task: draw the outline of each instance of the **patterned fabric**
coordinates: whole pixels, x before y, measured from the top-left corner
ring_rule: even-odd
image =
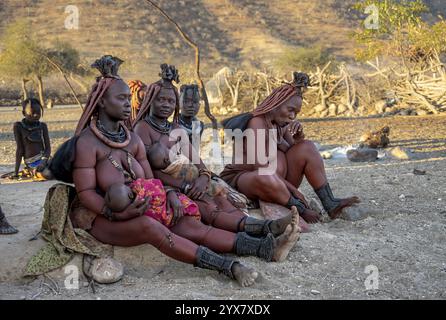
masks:
[[[113,247],[99,242],[91,235],[87,232],[81,229],[74,228],[68,215],[71,209],[71,203],[76,193],[75,189],[69,185],[61,184],[57,184],[52,187],[48,191],[44,205],[44,215],[41,230],[42,238],[49,242],[36,254],[32,257],[28,263],[24,272],[24,276],[35,276],[43,274],[62,267],[68,263],[76,253],[86,254],[98,257],[109,257],[113,256]]]
[[[145,215],[155,219],[167,227],[172,227],[173,210],[167,212],[167,195],[162,183],[159,179],[144,179],[140,178],[131,183],[130,187],[136,195],[137,198],[141,199],[148,198],[149,200],[149,205]],[[184,215],[192,216],[200,221],[201,217],[197,204],[181,193],[177,193],[179,199],[184,209]]]

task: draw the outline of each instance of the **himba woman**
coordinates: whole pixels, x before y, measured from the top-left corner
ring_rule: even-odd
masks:
[[[251,240],[249,248],[236,234],[217,228],[209,228],[194,217],[181,215],[182,206],[176,189],[166,187],[167,206],[173,209],[174,215],[172,224],[167,227],[154,218],[143,215],[147,208],[148,199],[135,199],[123,212],[113,212],[105,206],[104,195],[112,184],[119,183],[129,183],[137,179],[153,179],[153,173],[147,160],[145,147],[138,135],[128,130],[124,124],[131,114],[130,100],[131,96],[129,87],[117,74],[121,60],[111,56],[104,56],[92,65],[103,74],[97,80],[88,99],[87,104],[76,128],[75,160],[73,166],[73,178],[81,210],[73,210],[70,217],[74,227],[86,230],[98,240],[103,243],[120,246],[135,246],[149,243],[171,258],[203,268],[216,270],[237,281],[242,286],[252,285],[259,273],[235,260],[216,253],[227,253],[234,252],[238,254],[255,255],[270,261],[283,254],[284,237],[290,234],[286,232],[277,238],[270,235],[255,242]]]
[[[301,108],[303,100],[302,93],[309,84],[309,78],[307,74],[295,72],[293,82],[285,84],[276,89],[252,112],[239,115],[223,121],[223,126],[227,129],[244,131],[251,129],[254,133],[255,141],[248,144],[245,139],[243,146],[243,163],[233,163],[226,166],[220,177],[233,187],[251,199],[279,204],[289,208],[296,206],[302,218],[309,223],[317,223],[320,219],[320,215],[309,208],[303,196],[298,190],[304,176],[314,189],[325,210],[332,219],[338,218],[344,208],[350,206],[360,201],[357,197],[343,199],[335,198],[327,179],[322,158],[314,144],[310,140],[305,140],[302,125],[295,119]],[[258,160],[257,139],[264,139],[265,151],[269,148],[269,129],[277,133],[274,149],[277,148],[277,168],[273,174],[259,174],[259,168],[266,165]],[[248,163],[247,159],[248,154],[255,155],[255,163]],[[261,131],[266,132],[263,138],[258,136]]]

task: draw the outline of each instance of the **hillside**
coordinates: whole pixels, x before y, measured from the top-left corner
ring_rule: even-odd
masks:
[[[209,75],[224,66],[253,66],[258,67],[271,66],[284,48],[296,46],[310,46],[320,45],[329,49],[334,55],[343,60],[352,60],[354,44],[348,34],[360,24],[349,8],[355,0],[272,0],[268,1],[248,0],[195,0],[157,1],[161,7],[167,11],[202,48],[204,76]],[[68,4],[78,6],[80,13],[80,25],[78,30],[67,30],[63,24],[67,16],[65,12],[67,0],[2,0],[0,4],[0,34],[14,19],[28,17],[41,43],[46,44],[59,40],[70,42],[80,51],[85,62],[90,62],[99,56],[106,53],[115,54],[127,61],[122,74],[127,77],[155,80],[161,62],[167,61],[181,67],[193,62],[193,52],[179,37],[174,27],[170,24],[144,0],[73,0]],[[446,13],[446,4],[441,0],[424,0],[433,11],[432,16]]]

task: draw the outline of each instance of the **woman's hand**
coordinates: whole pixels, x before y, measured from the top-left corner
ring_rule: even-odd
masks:
[[[206,175],[202,175],[192,183],[191,189],[186,194],[190,199],[195,200],[200,200],[206,192],[208,188],[209,183],[209,179]]]
[[[149,199],[146,198],[142,199],[136,198],[124,211],[117,213],[113,213],[113,216],[116,221],[124,221],[132,219],[141,216],[146,212],[148,207]]]
[[[298,121],[293,121],[287,126],[287,130],[288,130],[295,141],[296,142],[297,142],[304,139],[305,137],[302,124]]]
[[[173,215],[172,224],[175,225],[184,214],[184,208],[176,193],[177,192],[172,191],[167,193],[167,212],[173,211]]]

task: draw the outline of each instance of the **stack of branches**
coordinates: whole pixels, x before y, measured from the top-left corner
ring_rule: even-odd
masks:
[[[418,110],[424,110],[430,113],[437,114],[446,110],[446,69],[438,54],[434,54],[422,60],[410,61],[403,59],[402,63],[381,67],[377,58],[374,64],[370,61],[366,63],[376,71],[365,76],[370,78],[379,77],[384,78],[389,88],[394,91],[396,98],[399,103],[399,106],[407,108],[414,108]]]
[[[354,115],[358,113],[358,105],[359,97],[357,93],[357,85],[344,63],[336,67],[336,73],[332,71],[332,62],[328,62],[322,69],[318,67],[316,72],[310,72],[311,85],[305,95],[303,113],[321,117],[341,115]],[[285,82],[289,82],[293,75],[286,76],[274,74],[268,71],[253,71],[237,70],[224,75],[224,85],[219,89],[220,100],[222,101],[221,106],[214,109],[214,112],[223,115],[233,113],[246,112],[253,109],[267,96],[276,88]]]
[[[271,93],[273,89],[279,86],[283,83],[284,79],[277,77],[266,71],[256,71],[234,70],[233,72],[223,75],[224,83],[221,87],[218,88],[221,102],[221,106],[216,108],[214,111],[219,114],[224,115],[231,113],[247,112],[253,109],[267,96]]]
[[[310,73],[311,85],[306,93],[304,102],[309,108],[309,115],[325,117],[326,116],[333,116],[345,114],[348,115],[355,115],[358,111],[358,107],[359,97],[357,93],[357,85],[351,74],[345,64],[341,64],[334,69],[330,68],[333,62],[329,61],[323,68],[317,67],[316,71]]]

